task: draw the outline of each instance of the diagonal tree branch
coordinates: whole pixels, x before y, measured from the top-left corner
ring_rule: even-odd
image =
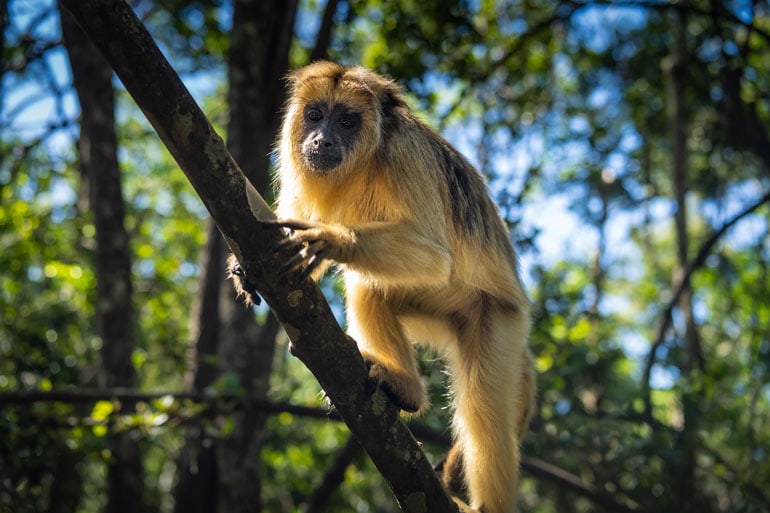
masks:
[[[292,342],[293,352],[314,374],[343,419],[358,439],[390,486],[403,512],[456,512],[457,508],[447,495],[426,457],[409,431],[399,419],[399,412],[368,379],[366,367],[354,342],[341,330],[318,287],[308,279],[299,283],[278,275],[280,263],[271,249],[282,237],[280,229],[263,223],[274,218],[273,212],[245,178],[222,141],[129,6],[123,0],[60,0],[98,47],[157,132],[197,192],[250,278],[283,325]]]
[[[674,10],[685,13],[691,13],[702,16],[713,17],[744,28],[757,34],[770,43],[770,32],[764,29],[757,23],[753,15],[751,21],[744,21],[722,3],[715,3],[716,7],[711,9],[701,7],[694,2],[687,2],[660,0],[568,0],[567,3],[579,8],[594,6],[625,7],[633,7],[658,11],[669,11]]]
[[[691,278],[694,272],[703,266],[713,248],[725,233],[741,220],[766,203],[770,202],[770,190],[760,198],[726,222],[705,241],[701,245],[696,255],[684,269],[681,277],[677,283],[668,302],[661,315],[656,337],[651,346],[649,355],[646,364],[642,380],[643,394],[645,405],[645,416],[648,421],[652,421],[652,404],[650,392],[650,381],[652,369],[655,363],[657,351],[664,343],[666,334],[670,328],[672,311],[676,306],[685,290],[689,287]]]
[[[316,513],[328,510],[326,506],[332,494],[344,482],[346,469],[352,464],[353,460],[361,454],[361,447],[354,436],[350,436],[333,461],[325,473],[322,481],[309,498],[305,505],[304,513]]]
[[[151,392],[122,388],[99,389],[81,388],[67,388],[47,391],[35,390],[24,390],[0,392],[0,405],[26,405],[38,402],[57,402],[69,404],[87,404],[99,401],[118,401],[124,406],[123,411],[139,402],[149,402],[170,397],[175,401],[193,401],[207,406],[208,411],[220,413],[242,408],[254,408],[269,414],[287,413],[301,417],[329,421],[342,421],[337,413],[324,408],[303,406],[285,402],[248,398],[237,395],[211,395],[191,392],[169,391],[159,391]],[[609,512],[622,513],[643,512],[644,510],[631,508],[619,502],[600,488],[584,481],[578,476],[562,468],[538,458],[523,455],[521,463],[523,471],[536,478],[585,498],[602,507]],[[348,440],[332,466],[324,477],[323,483],[315,493],[319,495],[309,500],[306,513],[317,510],[326,497],[320,497],[335,483],[343,466],[358,454],[361,446],[354,440]],[[410,422],[409,426],[414,435],[424,442],[450,448],[452,441],[449,433],[415,422]]]

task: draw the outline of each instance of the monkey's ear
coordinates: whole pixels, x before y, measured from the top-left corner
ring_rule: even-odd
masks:
[[[383,121],[383,126],[386,132],[394,129],[400,120],[400,116],[397,110],[404,108],[408,108],[406,103],[400,93],[398,88],[394,83],[393,87],[386,88],[381,94],[379,99],[381,116]]]
[[[388,88],[389,89],[384,90],[380,100],[382,108],[383,114],[389,115],[393,115],[393,112],[397,107],[406,106],[405,102],[401,96],[399,91]]]

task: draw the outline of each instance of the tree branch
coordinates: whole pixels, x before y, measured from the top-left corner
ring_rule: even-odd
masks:
[[[247,274],[283,325],[292,343],[292,351],[314,374],[326,393],[390,486],[402,510],[409,512],[456,512],[457,508],[448,496],[426,457],[409,431],[399,418],[399,411],[369,379],[366,367],[354,342],[341,330],[318,287],[310,279],[298,283],[277,273],[280,263],[271,249],[282,237],[281,229],[263,223],[274,218],[273,212],[245,178],[222,141],[134,13],[124,1],[106,0],[60,0],[98,47],[159,135],[199,195]]]
[[[338,0],[327,0],[323,13],[321,25],[318,31],[314,47],[309,58],[309,62],[326,59],[328,58],[328,51],[330,44],[332,31],[334,27],[334,17],[337,11]]]
[[[269,414],[286,413],[307,417],[340,420],[338,415],[332,410],[320,408],[301,406],[285,402],[249,398],[234,394],[212,394],[196,392],[163,391],[151,392],[144,392],[126,388],[96,388],[92,389],[76,388],[66,388],[51,391],[31,390],[22,390],[7,392],[0,392],[0,405],[22,404],[30,404],[40,402],[57,402],[71,404],[86,404],[101,401],[118,401],[125,405],[130,405],[143,402],[149,402],[170,397],[176,401],[188,400],[199,403],[234,402],[233,408],[240,406],[256,409]]]
[[[86,404],[98,401],[119,401],[125,406],[141,402],[147,402],[170,397],[177,401],[190,400],[199,403],[229,403],[225,407],[211,406],[213,410],[220,413],[241,407],[257,409],[269,414],[287,413],[301,417],[337,421],[342,420],[336,411],[318,407],[301,406],[286,402],[244,398],[243,396],[223,394],[211,395],[201,393],[168,391],[146,392],[123,388],[95,389],[70,388],[49,391],[31,390],[23,390],[10,392],[0,392],[0,405],[24,405],[36,402],[59,402],[71,404]],[[531,476],[572,492],[602,506],[609,511],[622,513],[641,512],[618,503],[610,496],[594,486],[585,482],[578,476],[566,470],[538,458],[522,456],[522,470]],[[452,442],[451,437],[446,430],[440,430],[415,422],[410,422],[409,427],[412,433],[423,442],[450,448]],[[349,461],[360,449],[360,444],[350,439],[337,457],[337,464],[342,467],[345,461]],[[323,486],[329,486],[334,479],[331,469],[324,478],[324,483],[315,493],[325,493],[320,491]]]
[[[656,353],[665,341],[665,336],[671,324],[671,315],[674,308],[678,303],[682,295],[690,285],[690,280],[694,272],[703,266],[712,249],[726,232],[742,219],[750,214],[766,203],[770,202],[770,190],[759,199],[737,214],[711,235],[700,247],[696,255],[684,269],[681,277],[674,288],[671,297],[661,315],[656,337],[652,344],[646,364],[642,382],[645,407],[645,416],[648,420],[652,420],[652,404],[650,390],[650,380],[652,369],[656,360]]]
[[[334,460],[325,473],[322,481],[309,498],[305,505],[304,513],[318,513],[326,510],[326,506],[331,495],[344,481],[345,473],[348,467],[352,462],[361,452],[361,447],[354,436],[350,436],[343,447],[339,451]]]
[[[714,9],[702,8],[692,2],[687,2],[652,0],[584,0],[577,1],[573,0],[569,0],[569,3],[577,7],[603,6],[612,7],[633,7],[658,11],[667,11],[674,10],[696,14],[701,16],[714,17],[742,27],[759,35],[768,42],[770,42],[770,33],[752,21],[748,22],[744,21],[732,12],[726,7]]]
[[[640,513],[641,509],[634,509],[619,503],[611,496],[582,481],[579,477],[562,469],[537,458],[522,458],[522,467],[525,471],[534,476],[546,479],[557,485],[562,489],[566,489],[571,491],[590,500],[594,503],[603,507],[606,511],[622,513]]]

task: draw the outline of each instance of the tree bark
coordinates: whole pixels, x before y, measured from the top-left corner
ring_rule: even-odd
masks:
[[[100,387],[136,387],[137,378],[130,358],[135,347],[129,238],[124,225],[124,206],[117,152],[114,112],[114,97],[111,68],[66,11],[61,11],[62,30],[72,70],[74,86],[78,95],[81,111],[78,149],[81,177],[87,180],[96,235],[95,263],[97,288],[95,301],[96,309],[97,332],[102,342],[101,354],[102,366],[99,381]],[[108,433],[107,444],[110,454],[107,476],[108,493],[106,511],[110,513],[137,513],[146,511],[143,502],[144,490],[141,454],[138,444],[125,433]]]
[[[264,222],[275,218],[272,211],[244,176],[216,133],[127,4],[112,0],[61,0],[104,54],[183,170],[213,217],[247,274],[283,325],[292,343],[293,351],[314,374],[343,419],[356,436],[392,489],[402,509],[408,512],[457,512],[457,507],[448,496],[425,455],[399,417],[399,411],[368,378],[368,372],[355,343],[339,327],[319,288],[310,280],[297,281],[278,272],[282,262],[271,248],[283,238],[280,228]]]
[[[672,282],[679,283],[689,263],[688,247],[689,243],[686,195],[688,191],[687,118],[685,88],[688,56],[687,41],[687,21],[684,12],[677,12],[676,17],[676,39],[671,54],[661,63],[665,79],[668,122],[671,133],[672,155],[672,178],[676,211],[674,217],[677,251],[677,262]],[[677,305],[684,321],[681,332],[684,349],[680,367],[683,378],[687,385],[682,392],[682,402],[684,422],[677,449],[682,457],[671,460],[674,492],[680,497],[685,512],[710,511],[708,504],[703,500],[697,485],[697,432],[700,419],[699,390],[693,372],[697,369],[702,369],[702,353],[696,324],[693,316],[692,289],[688,282],[683,289]]]
[[[332,30],[334,26],[334,17],[336,13],[339,2],[338,0],[327,0],[313,50],[310,55],[309,61],[312,62],[320,60],[328,59],[328,51],[331,41]]]
[[[288,70],[288,59],[297,1],[279,3],[248,0],[237,0],[234,5],[231,45],[228,56],[230,117],[227,130],[229,152],[243,164],[242,170],[259,191],[269,191],[270,148],[280,122],[280,109],[283,99],[282,79]],[[208,265],[199,282],[204,293],[195,312],[195,349],[198,359],[190,362],[198,371],[193,382],[194,390],[199,392],[211,384],[221,372],[230,372],[237,376],[246,397],[266,400],[278,326],[274,317],[268,316],[262,327],[258,324],[253,311],[242,304],[228,285],[224,286],[226,246],[214,222],[209,222],[209,241],[202,259]],[[188,431],[180,463],[180,478],[176,492],[176,512],[201,512],[216,511],[232,513],[258,510],[261,503],[260,469],[266,413],[250,408],[230,414],[234,428],[214,445],[202,437],[200,426],[192,426]],[[200,356],[217,357],[217,369],[207,371]]]
[[[296,0],[281,2],[264,2],[260,0],[235,0],[229,59],[229,99],[228,148],[246,176],[259,192],[270,192],[270,150],[280,124],[280,111],[284,96],[282,80],[288,70],[289,53],[297,5]],[[266,400],[279,324],[273,316],[268,316],[262,327],[256,323],[254,313],[237,299],[230,284],[222,288],[220,295],[222,326],[219,354],[222,368],[237,375],[247,397]],[[233,431],[219,443],[217,455],[220,491],[219,511],[233,513],[254,511],[261,503],[261,451],[265,436],[266,413],[247,408],[234,414]],[[224,260],[224,252],[219,255]]]
[[[186,390],[198,395],[215,381],[219,371],[215,362],[220,331],[219,296],[223,274],[221,254],[224,250],[224,243],[216,226],[209,223],[208,242],[201,254],[200,263],[201,274],[199,280],[200,290],[195,299],[191,321],[191,342],[187,358]],[[177,481],[174,491],[174,512],[179,513],[215,513],[218,499],[218,475],[214,442],[204,431],[203,420],[197,418],[185,430],[185,441],[177,463]]]

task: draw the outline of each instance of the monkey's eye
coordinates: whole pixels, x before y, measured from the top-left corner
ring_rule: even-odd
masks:
[[[355,121],[353,117],[349,116],[341,116],[338,120],[339,125],[343,128],[345,129],[349,129],[354,127],[355,125]]]
[[[308,121],[315,123],[320,121],[323,119],[323,115],[321,111],[317,109],[310,109],[306,111],[305,116]]]

